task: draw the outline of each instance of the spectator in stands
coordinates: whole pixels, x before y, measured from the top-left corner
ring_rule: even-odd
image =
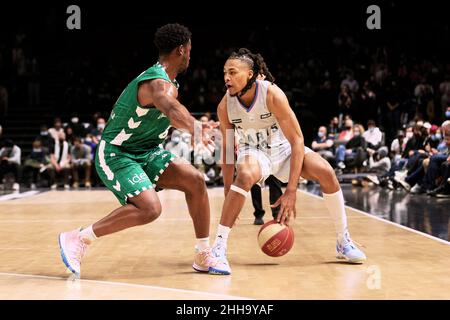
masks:
[[[447,148],[446,152],[433,154],[432,152],[427,152],[422,149],[410,157],[408,164],[412,161],[416,161],[408,170],[406,177],[398,176],[395,179],[406,191],[417,194],[433,191],[437,187],[436,180],[440,175],[441,171],[441,166],[447,159],[449,155]],[[450,137],[444,139],[449,147],[450,145]],[[442,126],[442,130],[448,126],[450,130],[450,125],[448,125],[444,122]],[[425,127],[422,127],[422,132],[425,132]]]
[[[76,136],[73,131],[72,127],[71,126],[67,126],[64,131],[66,135],[66,140],[68,143],[70,148],[71,147],[74,145],[74,140]]]
[[[81,123],[78,115],[76,113],[72,115],[71,120],[66,129],[71,128],[74,136],[77,137],[81,137],[85,135],[85,129],[83,125]],[[68,136],[67,139],[68,140],[69,140]],[[67,136],[67,131],[66,134]]]
[[[367,147],[371,149],[376,150],[382,146],[382,143],[383,135],[379,128],[376,125],[375,121],[373,120],[369,120],[367,124],[368,124],[368,130],[364,132],[363,136],[367,143]]]
[[[55,142],[55,140],[52,135],[50,135],[49,131],[46,125],[42,125],[40,128],[40,134],[34,139],[36,140],[40,140],[42,144],[42,146],[48,149],[48,150],[52,150],[54,146]]]
[[[191,162],[189,146],[181,139],[181,136],[182,132],[178,130],[175,130],[171,132],[170,140],[165,146],[165,150],[167,150],[178,157],[183,158],[189,162]]]
[[[92,159],[91,148],[87,145],[82,143],[81,138],[76,137],[73,139],[74,143],[71,149],[71,162],[73,181],[73,186],[76,190],[79,186],[79,172],[80,170],[84,172],[85,182],[85,188],[91,188],[91,169]]]
[[[347,143],[353,136],[353,126],[354,128],[353,121],[350,119],[346,119],[348,120],[345,120],[344,130],[342,130],[339,134],[337,139],[335,139],[335,144],[337,144],[339,145]]]
[[[450,105],[448,106],[447,107],[447,108],[445,112],[445,118],[446,120],[450,120]]]
[[[429,135],[426,137],[424,142],[425,146],[425,150],[429,155],[433,155],[438,153],[437,149],[441,141],[441,139],[436,136],[437,131],[439,127],[436,125],[431,125],[429,131]]]
[[[348,162],[353,168],[359,169],[364,161],[366,157],[366,153],[367,143],[362,135],[364,131],[363,125],[355,124],[352,131],[353,137],[344,145],[339,145],[336,151],[336,158],[337,166],[341,169],[347,168],[345,162]]]
[[[70,187],[69,182],[70,164],[70,160],[69,145],[66,140],[65,133],[60,131],[58,134],[58,139],[57,139],[54,147],[51,151],[50,162],[51,160],[51,168],[49,168],[50,179],[51,183],[51,189],[54,190],[57,188],[57,180],[61,175],[63,178],[64,188],[68,190]]]
[[[52,136],[55,141],[59,140],[59,133],[64,133],[64,130],[62,122],[60,118],[58,117],[54,119],[54,125],[52,128],[48,129],[49,134]]]
[[[39,174],[46,170],[50,160],[49,149],[43,146],[42,141],[37,138],[33,143],[32,151],[24,163],[23,176],[28,178],[30,182],[30,188],[34,190],[37,187]]]
[[[328,135],[334,139],[335,139],[338,137],[339,133],[339,121],[338,117],[333,117],[330,121],[330,123],[328,127]]]
[[[391,154],[394,162],[400,159],[403,152],[406,146],[407,138],[405,138],[405,134],[403,130],[398,130],[397,137],[392,141],[390,151],[391,149]]]
[[[316,138],[313,140],[312,145],[312,149],[315,151],[325,159],[331,163],[334,163],[334,158],[333,147],[334,143],[333,138],[327,135],[327,130],[325,126],[321,126],[318,131]]]
[[[387,147],[383,146],[384,147],[380,147],[377,151],[372,150],[371,148],[368,152],[369,156],[368,167],[368,171],[372,173],[374,173],[378,175],[383,175],[387,173],[390,169],[391,167],[391,161],[389,157],[389,151]]]
[[[21,148],[15,144],[11,139],[6,139],[3,146],[0,150],[0,184],[5,183],[5,176],[10,174],[14,177],[12,188],[15,191],[19,191],[20,187],[19,182],[19,167],[21,163]]]
[[[97,126],[91,132],[93,139],[93,140],[97,145],[101,139],[106,123],[104,118],[103,117],[99,117],[97,120]]]

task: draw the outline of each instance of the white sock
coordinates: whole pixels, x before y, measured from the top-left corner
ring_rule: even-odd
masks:
[[[197,238],[197,241],[196,246],[195,246],[198,251],[201,251],[209,247],[209,237],[205,237],[207,238]]]
[[[337,235],[338,241],[341,241],[344,235],[347,230],[347,220],[343,195],[341,188],[340,190],[332,194],[327,194],[323,193],[323,198],[330,215],[334,222]]]
[[[228,238],[229,232],[230,234],[231,228],[229,227],[224,226],[220,224],[218,226],[216,239],[214,245],[218,244],[217,243],[217,242],[222,241],[222,243],[226,246]]]
[[[89,226],[85,228],[80,231],[80,235],[82,239],[87,239],[91,242],[97,239],[97,237],[94,232],[91,224],[90,226]]]

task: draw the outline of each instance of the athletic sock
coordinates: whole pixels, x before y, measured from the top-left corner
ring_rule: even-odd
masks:
[[[327,194],[323,193],[323,198],[330,215],[334,222],[336,232],[338,241],[341,241],[347,231],[347,218],[345,208],[345,204],[342,191],[343,190],[339,189],[340,190],[332,194]]]
[[[85,228],[80,231],[80,235],[82,239],[86,239],[90,241],[91,242],[97,239],[97,237],[94,232],[91,224],[90,226],[89,226]]]

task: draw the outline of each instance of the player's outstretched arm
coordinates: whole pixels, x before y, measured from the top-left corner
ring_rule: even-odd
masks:
[[[269,110],[276,118],[284,135],[291,145],[291,150],[290,172],[288,184],[285,192],[273,206],[281,205],[278,218],[281,223],[285,223],[285,219],[289,219],[290,215],[296,215],[295,204],[297,188],[302,168],[304,156],[304,138],[299,124],[294,113],[290,107],[287,97],[281,89],[278,86],[274,85],[269,87],[267,98],[267,103]]]
[[[168,117],[173,127],[179,129],[188,131],[192,135],[194,135],[194,123],[198,122],[189,112],[186,107],[181,104],[175,97],[175,89],[173,85],[166,81],[161,79],[156,79],[151,81],[147,81],[141,84],[138,95],[139,97],[139,102],[143,105],[153,104],[157,108]]]

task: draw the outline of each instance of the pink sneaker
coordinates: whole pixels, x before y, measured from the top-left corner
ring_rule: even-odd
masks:
[[[210,247],[207,248],[201,251],[196,250],[196,252],[193,265],[194,270],[198,271],[199,272],[207,272],[209,271],[209,267],[215,266],[216,262],[216,260],[213,256]]]
[[[59,243],[61,255],[62,260],[68,269],[77,276],[80,277],[80,270],[81,260],[85,254],[90,243],[89,239],[81,239],[79,232],[81,230],[79,229],[59,234]]]

